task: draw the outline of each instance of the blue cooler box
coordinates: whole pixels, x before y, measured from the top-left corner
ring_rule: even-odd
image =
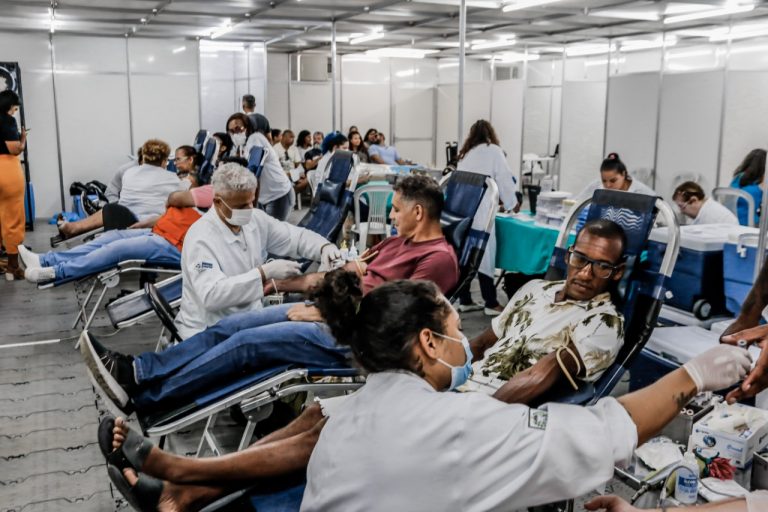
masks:
[[[681,240],[679,255],[672,275],[666,286],[673,296],[664,302],[673,307],[692,313],[702,320],[716,314],[724,313],[726,309],[723,276],[724,268],[723,259],[724,247],[731,236],[736,236],[752,229],[736,225],[713,224],[709,225],[698,225],[680,226]],[[648,247],[648,262],[653,270],[659,269],[665,250],[668,237],[667,228],[657,228],[652,230]]]
[[[726,300],[726,309],[736,316],[753,285],[753,279],[757,249],[759,232],[758,228],[752,228],[751,232],[733,236],[725,246],[723,255],[724,289]]]

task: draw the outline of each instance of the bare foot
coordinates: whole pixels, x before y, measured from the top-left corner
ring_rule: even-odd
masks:
[[[162,481],[163,487],[156,508],[157,512],[192,512],[200,510],[220,497],[224,494],[225,489],[219,488],[191,485],[179,485],[166,481]],[[138,477],[136,473],[133,469],[127,468],[122,473],[131,487],[134,487],[138,481]]]
[[[181,512],[185,510],[174,491],[173,485],[167,482],[163,482],[163,487],[160,498],[157,505],[157,510],[160,512]],[[135,487],[138,481],[138,476],[136,472],[129,468],[123,469],[123,474],[126,480],[131,487]]]
[[[164,468],[168,467],[166,463],[167,454],[155,446],[153,446],[146,458],[142,467],[137,469],[151,476],[165,480],[173,480],[167,473]],[[114,424],[112,445],[114,450],[120,449],[128,435],[129,427],[123,417],[117,417]]]

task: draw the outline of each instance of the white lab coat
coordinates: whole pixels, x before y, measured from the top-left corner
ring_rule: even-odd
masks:
[[[221,220],[213,207],[191,226],[184,240],[181,262],[183,281],[181,308],[174,322],[184,339],[213,325],[226,316],[239,312],[260,309],[262,305],[263,285],[258,267],[266,261],[268,254],[293,258],[307,258],[319,262],[321,248],[329,242],[318,234],[275,219],[261,210],[254,209],[252,220],[235,235]]]
[[[353,394],[339,399],[333,409],[310,458],[307,474],[307,484],[301,508],[303,512],[342,510],[348,512],[407,511],[508,511],[580,496],[612,479],[615,464],[627,463],[637,443],[636,427],[624,408],[614,398],[604,398],[591,408],[551,403],[546,412],[517,404],[507,404],[480,393],[437,392],[422,378],[407,372],[383,372],[370,375],[365,386]]]
[[[265,136],[259,132],[254,132],[247,140],[244,152],[246,160],[250,154],[251,148],[255,146],[263,147],[266,153],[261,174],[259,180],[259,191],[258,202],[263,205],[274,201],[281,198],[293,190],[293,187],[290,179],[283,169],[276,151]]]
[[[491,144],[480,144],[472,149],[458,162],[457,170],[473,172],[487,175],[495,181],[499,190],[499,197],[505,208],[510,210],[516,206],[518,201],[516,195],[517,187],[503,151],[499,146]],[[492,226],[488,243],[480,267],[479,271],[492,278],[495,271],[496,242],[495,222]],[[480,212],[487,212],[489,208],[494,206],[489,204],[490,200],[486,195],[481,203]]]
[[[737,217],[728,208],[711,198],[705,198],[704,202],[701,207],[697,216],[691,223],[693,225],[716,224],[725,224],[738,225],[739,223]]]
[[[636,179],[633,179],[627,192],[635,193],[653,196],[658,196],[658,194],[651,188]],[[602,180],[599,179],[592,182],[576,196],[575,200],[578,202],[587,198],[591,198],[594,192],[599,189],[603,189]]]

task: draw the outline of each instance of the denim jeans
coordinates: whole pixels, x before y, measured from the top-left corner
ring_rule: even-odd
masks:
[[[477,276],[480,286],[481,294],[486,308],[496,308],[499,304],[497,299],[495,283],[493,278],[482,273],[478,272]],[[468,305],[473,303],[471,292],[471,285],[467,286],[460,295],[460,304]]]
[[[229,316],[211,327],[162,352],[141,354],[134,359],[134,367],[140,391],[133,396],[134,402],[139,409],[152,409],[162,402],[188,399],[254,372],[285,364],[293,364],[306,367],[345,368],[349,366],[347,356],[348,350],[338,347],[326,324],[311,322],[292,322],[287,319],[287,310],[295,304],[284,304]]]
[[[132,259],[139,259],[165,265],[180,265],[181,255],[177,248],[162,237],[152,233],[150,229],[127,229],[125,230],[114,230],[106,232],[87,243],[65,251],[57,252],[51,251],[40,256],[40,262],[43,267],[51,267],[55,269],[56,280],[75,279],[111,269],[119,262]]]
[[[259,203],[258,207],[263,210],[269,215],[279,220],[284,221],[286,220],[295,202],[295,194],[292,190],[283,196],[268,203]]]

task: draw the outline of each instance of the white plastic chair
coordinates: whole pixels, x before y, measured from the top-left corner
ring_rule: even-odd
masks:
[[[747,204],[748,216],[748,222],[747,226],[754,227],[754,220],[756,209],[755,201],[753,196],[744,190],[728,187],[717,187],[712,190],[712,198],[721,203],[738,216],[738,212],[737,207],[739,199],[743,199]]]
[[[369,235],[380,235],[389,236],[391,231],[387,223],[387,203],[388,199],[393,192],[392,185],[377,184],[361,186],[354,193],[354,213],[355,223],[351,231],[358,236],[357,248],[360,254],[366,249],[366,243]],[[361,222],[360,206],[361,198],[364,193],[367,197],[367,201],[369,209],[367,222]]]

